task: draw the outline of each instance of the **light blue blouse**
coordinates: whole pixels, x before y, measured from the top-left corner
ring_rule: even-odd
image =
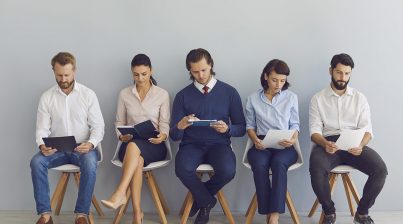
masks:
[[[299,126],[298,99],[296,94],[288,90],[281,91],[273,97],[272,102],[270,102],[264,94],[264,89],[260,89],[252,94],[247,98],[246,109],[245,107],[246,115],[246,129],[254,129],[258,135],[266,135],[268,130],[272,129],[277,130],[295,130],[299,131]]]

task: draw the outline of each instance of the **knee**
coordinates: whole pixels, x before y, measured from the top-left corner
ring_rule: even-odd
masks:
[[[138,161],[138,167],[140,168],[141,166],[141,169],[144,165],[144,158],[141,156],[139,156]]]
[[[31,170],[37,170],[44,166],[42,155],[39,153],[32,157],[32,158],[30,162],[30,166]]]
[[[195,175],[196,170],[191,168],[192,167],[185,165],[187,164],[176,162],[175,165],[175,173],[178,178],[181,179],[189,177]]]
[[[274,172],[280,172],[282,171],[287,172],[288,168],[288,165],[282,161],[281,160],[273,159],[271,165],[271,170]]]
[[[252,171],[255,173],[263,173],[267,174],[268,173],[270,168],[267,164],[262,163],[258,163],[254,162],[252,163],[250,163]]]
[[[216,170],[214,175],[216,175],[220,177],[220,179],[224,180],[224,181],[228,182],[234,178],[236,173],[235,167],[228,165],[227,166],[221,167],[222,168]]]
[[[84,156],[83,154],[80,163],[80,171],[83,173],[96,173],[97,165],[97,158],[94,156],[88,155],[90,154],[85,154]]]

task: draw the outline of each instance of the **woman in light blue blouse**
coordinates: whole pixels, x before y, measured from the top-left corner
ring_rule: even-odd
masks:
[[[286,63],[277,59],[273,59],[264,68],[260,78],[261,84],[263,88],[257,91],[248,97],[246,107],[246,112],[247,132],[254,145],[248,152],[247,156],[253,172],[258,204],[258,210],[259,214],[267,215],[267,223],[272,224],[278,224],[279,214],[285,213],[285,203],[287,184],[287,169],[296,162],[298,156],[296,151],[293,146],[298,137],[299,129],[298,100],[296,94],[288,90],[289,84],[286,79],[290,72]],[[282,149],[266,148],[262,145],[262,140],[269,130],[295,130],[291,139],[285,139],[277,143],[286,148]],[[272,183],[270,183],[269,174],[270,168],[272,172]]]

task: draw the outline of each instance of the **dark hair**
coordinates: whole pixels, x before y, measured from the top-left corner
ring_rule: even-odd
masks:
[[[214,75],[216,75],[215,74],[214,70],[213,72],[214,62],[209,52],[206,50],[202,48],[192,49],[187,55],[186,60],[186,67],[189,72],[190,72],[191,67],[191,63],[195,63],[198,62],[204,58],[206,61],[211,67],[211,74]],[[193,77],[190,73],[190,77],[193,81],[194,79]]]
[[[71,53],[67,52],[60,52],[54,56],[51,61],[52,68],[53,70],[56,63],[57,63],[63,66],[67,64],[72,64],[74,70],[76,67],[76,60],[74,56]]]
[[[151,70],[152,68],[151,61],[149,57],[147,55],[143,54],[138,54],[134,56],[131,62],[131,68],[136,67],[134,66],[139,66],[141,65],[149,67]],[[151,82],[155,85],[157,85],[157,83],[155,79],[151,76],[150,75]]]
[[[334,69],[339,63],[345,65],[345,66],[349,66],[353,69],[354,68],[354,64],[353,60],[348,54],[342,53],[340,54],[334,55],[332,59],[331,58],[330,66],[331,64],[331,69]]]
[[[269,86],[268,85],[267,80],[265,80],[265,75],[269,76],[272,71],[274,71],[278,74],[286,75],[287,77],[290,73],[290,70],[288,66],[284,61],[278,59],[274,59],[270,61],[269,61],[263,70],[260,78],[261,84],[264,90],[267,90]],[[290,85],[288,81],[286,80],[285,84],[283,85],[282,90],[287,90]]]

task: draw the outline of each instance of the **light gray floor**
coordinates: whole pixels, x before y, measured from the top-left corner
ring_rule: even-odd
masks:
[[[35,223],[38,217],[32,211],[0,211],[0,224],[26,224]],[[403,224],[403,211],[399,212],[372,212],[371,216],[374,220],[376,224]],[[73,214],[69,212],[64,212],[59,216],[54,216],[54,224],[68,224],[73,223]],[[111,224],[115,213],[111,212],[106,212],[106,217],[100,217],[95,214],[95,220],[96,224]],[[210,220],[209,224],[224,224],[228,223],[224,215],[216,213],[218,214],[212,214]],[[317,224],[319,217],[319,212],[312,218],[308,218],[305,213],[304,215],[300,214],[301,224]],[[337,224],[352,224],[352,217],[345,213],[338,213]],[[157,214],[145,214],[145,220],[144,224],[158,224],[159,222]],[[280,219],[280,224],[292,224],[292,220],[288,214],[283,214]],[[174,224],[178,224],[180,219],[176,214],[170,214],[168,217],[168,222]],[[265,224],[265,217],[256,214],[253,223],[256,224]],[[236,223],[244,223],[246,218],[241,214],[234,214],[234,216]],[[121,224],[131,224],[131,218],[130,214],[127,214],[122,221]],[[188,222],[189,224],[193,224],[193,217]]]

